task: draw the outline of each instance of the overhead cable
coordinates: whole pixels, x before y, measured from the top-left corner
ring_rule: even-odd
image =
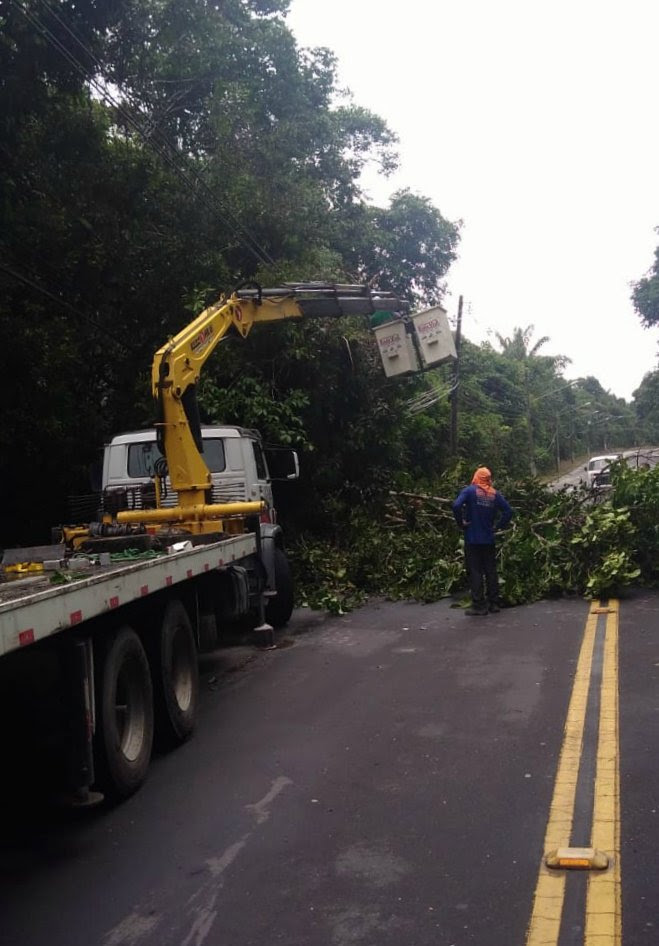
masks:
[[[11,0],[14,4],[35,28],[69,63],[106,103],[111,105],[130,128],[139,135],[146,144],[151,147],[197,198],[199,189],[204,191],[209,202],[213,204],[218,217],[231,229],[236,231],[238,240],[261,265],[275,265],[275,261],[244,225],[239,222],[232,212],[223,206],[214,192],[196,172],[190,174],[182,169],[178,163],[182,156],[180,152],[156,126],[155,130],[162,143],[161,147],[154,141],[153,137],[108,89],[105,78],[99,68],[103,84],[90,72],[35,13],[30,11],[18,0]],[[97,58],[61,19],[46,0],[38,0],[97,65],[100,65]],[[172,158],[173,153],[177,159]]]
[[[107,336],[127,354],[130,350],[120,339],[115,336],[91,316],[83,312],[67,301],[41,286],[30,278],[16,271],[0,261],[0,270],[5,272],[16,280],[21,282],[53,301],[58,305],[67,309],[87,321],[99,331]]]

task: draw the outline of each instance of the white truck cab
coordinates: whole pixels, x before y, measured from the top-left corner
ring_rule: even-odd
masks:
[[[211,473],[212,491],[210,502],[214,504],[241,501],[265,501],[267,509],[264,516],[267,521],[275,522],[271,479],[295,479],[300,475],[296,451],[283,448],[272,448],[267,452],[257,431],[235,426],[202,426],[203,457]],[[102,488],[104,492],[135,488],[135,508],[140,508],[139,487],[148,484],[158,475],[158,466],[163,457],[156,443],[156,432],[152,429],[119,434],[104,446]],[[164,494],[161,498],[161,505],[169,507],[177,505],[178,497],[166,476]],[[271,477],[266,451],[278,469]]]
[[[265,612],[267,621],[275,627],[283,626],[289,620],[293,607],[293,583],[284,547],[284,538],[273,503],[272,480],[296,480],[299,475],[298,457],[293,449],[279,447],[265,448],[258,431],[234,426],[202,426],[203,457],[211,473],[211,504],[239,501],[264,501],[266,507],[260,518],[260,553],[266,576],[265,596],[270,599]],[[155,429],[118,434],[104,447],[102,481],[103,506],[107,509],[108,496],[122,494],[123,508],[142,509],[143,489],[160,475],[159,467],[163,458],[156,441]],[[164,480],[165,493],[161,493],[161,506],[176,506],[179,500],[166,476]]]

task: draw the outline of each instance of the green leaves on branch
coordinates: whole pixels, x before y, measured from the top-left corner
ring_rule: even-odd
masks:
[[[659,467],[650,471],[615,470],[613,492],[609,500],[593,506],[593,497],[586,489],[553,491],[532,480],[503,485],[503,491],[517,512],[511,528],[497,539],[497,556],[502,599],[511,606],[558,595],[582,595],[593,598],[619,594],[636,581],[655,581],[659,576]],[[440,482],[446,496],[395,491],[383,501],[353,514],[349,527],[331,541],[301,541],[292,552],[302,602],[338,613],[360,604],[367,595],[412,599],[431,602],[466,589],[462,541],[449,506],[461,482],[446,475]],[[620,505],[621,499],[631,500],[629,505]]]
[[[643,440],[650,443],[659,443],[659,369],[647,373],[642,380],[640,385],[633,393],[640,433]]]
[[[643,580],[655,583],[659,578],[659,466],[649,469],[633,470],[622,464],[615,464],[612,470],[612,480],[614,485],[613,502],[614,506],[627,511],[633,530],[633,552],[634,562],[640,567]]]
[[[601,562],[597,569],[588,580],[586,590],[588,597],[595,597],[618,593],[620,589],[625,587],[639,577],[641,569],[632,564],[629,552],[622,551],[615,553],[609,553]]]
[[[653,264],[649,272],[634,285],[632,295],[632,301],[643,326],[648,328],[659,324],[659,246],[655,251]]]
[[[300,416],[309,402],[309,395],[301,390],[289,390],[284,397],[273,397],[273,391],[263,379],[241,375],[231,387],[225,388],[218,387],[209,379],[202,379],[200,386],[200,402],[211,423],[231,423],[258,429],[266,441],[277,444],[309,447],[307,436]]]

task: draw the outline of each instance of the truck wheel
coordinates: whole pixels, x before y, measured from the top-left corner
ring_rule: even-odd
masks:
[[[276,596],[268,600],[265,612],[267,622],[276,628],[282,627],[287,624],[292,614],[294,603],[294,587],[289,562],[286,555],[282,549],[276,547],[274,551],[274,564]]]
[[[162,620],[154,668],[156,691],[156,706],[158,739],[165,745],[172,747],[180,744],[191,736],[196,722],[199,694],[199,676],[197,654],[193,632],[186,610],[180,600],[172,599],[167,604]]]
[[[126,798],[135,792],[146,778],[151,755],[154,727],[152,682],[147,657],[139,637],[130,627],[123,627],[110,645],[103,662],[97,731],[99,783],[106,794],[116,799]]]

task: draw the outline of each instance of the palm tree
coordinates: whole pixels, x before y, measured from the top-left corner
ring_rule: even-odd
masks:
[[[529,455],[529,468],[532,476],[537,476],[537,467],[535,461],[535,448],[533,434],[531,411],[531,401],[529,379],[529,359],[536,357],[541,347],[550,340],[548,336],[543,336],[531,346],[532,335],[535,329],[534,325],[529,325],[525,328],[516,327],[511,338],[501,336],[499,333],[495,333],[503,354],[521,363],[525,396],[527,440]]]
[[[521,361],[527,358],[531,358],[536,356],[543,345],[550,341],[549,336],[544,336],[534,343],[532,347],[529,347],[532,336],[535,329],[534,325],[529,325],[525,328],[516,327],[513,332],[512,338],[503,337],[499,333],[495,333],[498,342],[504,355]]]

